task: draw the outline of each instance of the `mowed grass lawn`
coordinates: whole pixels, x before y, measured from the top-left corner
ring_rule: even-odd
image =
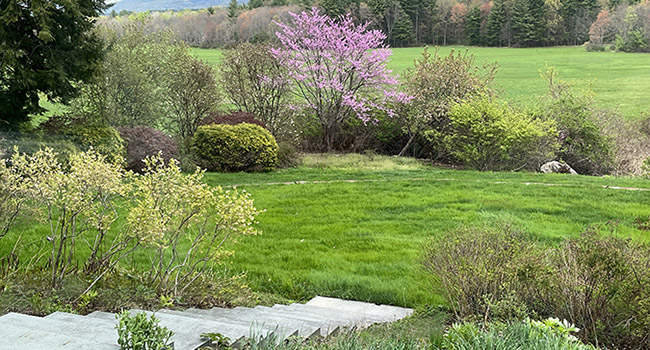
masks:
[[[650,112],[650,54],[640,53],[598,52],[586,52],[583,47],[509,48],[496,48],[448,46],[440,48],[440,53],[446,55],[453,49],[463,51],[467,49],[476,56],[476,64],[497,62],[499,67],[494,84],[501,90],[504,99],[518,103],[532,106],[547,89],[547,83],[540,78],[539,70],[547,66],[556,68],[562,79],[575,82],[578,87],[583,88],[592,87],[601,106],[618,110],[627,118],[633,119],[638,118],[645,112]],[[413,61],[420,56],[423,48],[394,48],[389,67],[398,73],[413,65]],[[221,57],[221,51],[217,49],[192,49],[197,56],[208,62],[217,63]]]
[[[460,225],[489,225],[499,223],[512,223],[530,232],[544,244],[557,244],[565,237],[578,234],[588,225],[620,221],[615,234],[645,241],[648,233],[635,229],[634,219],[650,215],[650,192],[607,188],[602,186],[650,187],[650,183],[642,179],[623,179],[525,173],[497,173],[451,170],[427,166],[408,158],[373,157],[354,155],[309,155],[300,167],[268,173],[206,174],[206,180],[210,185],[235,186],[251,193],[257,207],[267,210],[258,217],[262,235],[243,237],[232,248],[236,251],[231,267],[234,271],[247,271],[249,284],[256,290],[276,293],[292,299],[301,299],[317,294],[408,306],[435,305],[443,303],[442,297],[433,290],[426,274],[421,270],[419,260],[422,244]]]

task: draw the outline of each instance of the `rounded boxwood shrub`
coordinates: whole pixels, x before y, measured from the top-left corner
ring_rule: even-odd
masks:
[[[205,125],[198,128],[191,142],[191,148],[200,165],[210,171],[265,171],[272,170],[277,164],[278,146],[275,139],[269,131],[258,125],[246,123],[241,123],[234,125],[221,124],[215,125]]]
[[[118,128],[120,135],[126,144],[126,168],[135,172],[141,173],[145,167],[143,160],[149,156],[154,156],[160,154],[166,164],[171,158],[178,159],[179,155],[178,145],[173,139],[162,132],[151,127],[145,126],[136,126],[138,127]]]

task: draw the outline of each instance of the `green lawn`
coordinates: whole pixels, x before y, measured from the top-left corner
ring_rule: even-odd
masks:
[[[642,112],[650,112],[650,55],[642,53],[586,52],[583,47],[514,48],[493,48],[469,47],[469,51],[477,57],[477,63],[496,62],[500,65],[495,83],[503,92],[502,96],[508,100],[529,105],[534,104],[538,97],[546,91],[546,83],[539,77],[539,69],[544,69],[547,65],[557,68],[562,79],[575,82],[580,87],[591,86],[602,106],[618,110],[628,118],[638,118]],[[413,60],[422,52],[422,48],[395,48],[393,52],[392,60],[389,65],[398,74],[413,64]],[[219,49],[193,49],[197,56],[209,62],[215,63],[220,60],[221,54]],[[446,54],[455,47],[446,46],[440,49],[441,54]],[[464,46],[455,49],[465,50]]]
[[[213,185],[231,186],[237,184],[251,193],[257,207],[266,211],[259,216],[259,226],[263,235],[240,238],[233,261],[234,271],[248,271],[249,284],[256,289],[298,299],[319,294],[410,306],[442,303],[440,296],[431,292],[425,275],[420,270],[418,260],[421,244],[447,230],[466,224],[478,225],[504,221],[516,223],[550,245],[569,235],[576,235],[587,225],[615,220],[621,220],[617,234],[646,241],[648,235],[634,228],[634,218],[648,216],[649,191],[607,189],[601,186],[650,187],[646,180],[524,173],[485,173],[428,167],[409,159],[378,157],[374,160],[356,155],[344,156],[307,156],[304,166],[270,173],[206,174],[206,181]],[[557,184],[561,186],[547,186],[540,183]],[[308,183],[284,184],[297,181]]]
[[[487,225],[499,222],[512,223],[530,232],[545,244],[557,244],[563,237],[579,234],[585,226],[620,220],[616,234],[642,241],[649,241],[648,233],[635,229],[635,218],[649,216],[650,192],[650,183],[647,179],[595,177],[552,174],[483,172],[445,169],[429,166],[410,158],[352,155],[306,155],[301,166],[267,173],[207,173],[204,181],[214,186],[236,187],[250,192],[257,208],[266,210],[257,217],[262,235],[241,237],[231,248],[236,252],[229,266],[231,273],[247,272],[247,282],[253,289],[292,299],[305,299],[317,294],[408,306],[436,305],[444,302],[439,294],[431,290],[427,277],[420,269],[419,259],[422,243],[461,225]],[[49,243],[45,240],[49,227],[35,221],[27,221],[14,227],[8,236],[0,240],[0,257],[10,251],[19,235],[23,246],[21,262],[48,251]],[[145,251],[140,251],[134,260],[142,269],[150,266]],[[613,189],[606,186],[626,187],[630,189]]]

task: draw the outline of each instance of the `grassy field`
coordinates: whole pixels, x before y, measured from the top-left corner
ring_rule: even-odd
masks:
[[[495,81],[497,87],[501,89],[503,98],[522,104],[531,105],[546,91],[547,85],[540,77],[539,70],[548,66],[557,68],[562,79],[575,82],[577,86],[585,88],[591,86],[601,106],[618,110],[628,118],[638,118],[642,112],[650,112],[650,55],[641,53],[587,52],[581,47],[514,48],[496,48],[468,47],[469,52],[476,56],[476,63],[498,62],[499,68]],[[389,67],[399,74],[407,67],[412,66],[413,62],[422,52],[422,48],[395,48]],[[193,49],[197,56],[211,63],[216,63],[221,58],[219,49]],[[453,49],[465,51],[465,47],[455,47],[447,46],[440,49],[441,54],[447,54]]]
[[[410,158],[351,155],[306,155],[299,167],[267,173],[208,173],[204,179],[211,185],[235,186],[251,193],[257,208],[267,210],[257,217],[262,235],[241,237],[232,248],[236,253],[229,266],[231,273],[247,272],[247,283],[255,290],[291,299],[305,299],[317,294],[409,306],[437,305],[445,302],[433,289],[420,267],[419,258],[422,244],[446,231],[462,225],[482,225],[503,222],[512,223],[530,232],[543,243],[554,244],[567,236],[579,234],[585,226],[620,220],[616,234],[644,241],[650,241],[647,233],[636,229],[633,220],[649,215],[650,191],[609,188],[605,186],[650,188],[648,180],[526,173],[498,173],[454,170],[432,167]],[[11,250],[17,237],[25,244],[21,261],[46,252],[49,246],[45,238],[49,227],[30,220],[15,227],[10,235],[0,241],[0,257]],[[144,269],[150,265],[142,250],[134,260]]]
[[[643,180],[523,173],[484,173],[433,168],[409,159],[379,157],[314,155],[307,157],[301,167],[263,174],[207,174],[207,182],[213,185],[236,186],[251,192],[257,207],[267,210],[258,217],[263,236],[243,237],[235,248],[234,270],[247,271],[249,284],[258,290],[274,293],[293,299],[319,294],[410,306],[443,303],[441,297],[431,290],[425,274],[420,269],[418,262],[421,244],[445,231],[464,224],[479,225],[501,222],[512,222],[532,233],[542,241],[553,244],[567,236],[579,234],[585,226],[620,219],[617,234],[646,241],[647,236],[634,227],[634,218],[647,216],[650,192],[606,188],[602,186],[650,187],[650,183]]]

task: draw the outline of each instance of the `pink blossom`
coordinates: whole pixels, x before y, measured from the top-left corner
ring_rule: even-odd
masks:
[[[355,25],[350,15],[342,16],[335,20],[320,14],[318,8],[313,8],[310,12],[292,13],[293,25],[276,22],[280,29],[276,34],[280,42],[280,47],[272,49],[271,53],[287,70],[288,77],[294,84],[294,91],[316,115],[323,126],[328,127],[342,122],[350,115],[355,115],[365,122],[371,121],[370,115],[373,110],[384,110],[392,114],[388,107],[396,102],[408,103],[411,97],[397,91],[398,79],[386,65],[392,52],[384,44],[385,34],[378,30],[367,30],[367,24]]]

